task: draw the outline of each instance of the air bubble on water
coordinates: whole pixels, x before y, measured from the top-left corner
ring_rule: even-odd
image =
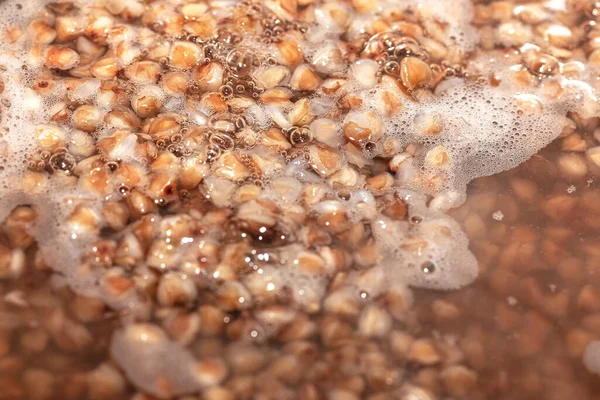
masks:
[[[305,144],[311,141],[313,137],[311,130],[307,127],[292,127],[288,132],[289,140],[292,145],[297,146]]]
[[[227,84],[220,87],[219,90],[221,94],[224,98],[228,98],[233,95],[234,92],[233,87]]]
[[[499,209],[492,214],[492,218],[497,221],[502,221],[504,217],[504,214]]]
[[[368,152],[373,153],[377,148],[377,144],[373,142],[367,142],[365,145],[365,150]]]
[[[423,221],[423,217],[419,215],[412,215],[410,219],[411,223],[416,224],[418,224],[422,222]]]
[[[430,274],[434,273],[436,269],[435,264],[429,261],[427,261],[422,264],[421,265],[421,270],[426,274]]]
[[[227,64],[231,72],[238,78],[248,78],[252,72],[256,67],[260,66],[260,62],[259,58],[255,52],[249,49],[241,47],[239,47],[232,50],[227,54],[226,59]]]
[[[398,62],[394,61],[389,61],[384,65],[384,69],[385,73],[392,75],[394,75],[398,74],[400,70],[400,66]]]
[[[223,151],[229,151],[233,150],[235,146],[235,142],[233,138],[229,134],[225,133],[218,132],[214,132],[209,139],[210,144],[221,149]]]
[[[341,189],[337,191],[337,196],[342,200],[347,201],[351,199],[352,195],[350,191],[346,189]]]
[[[217,159],[221,155],[222,151],[221,148],[213,144],[212,144],[207,147],[206,153],[207,161],[212,162]]]

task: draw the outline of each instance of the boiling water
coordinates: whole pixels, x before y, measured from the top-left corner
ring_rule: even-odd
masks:
[[[0,334],[0,399],[198,398],[207,399],[415,399],[594,398],[599,383],[600,293],[597,284],[600,150],[595,5],[587,2],[491,3],[420,1],[376,1],[152,2],[3,2],[2,78],[0,204],[2,220]]]

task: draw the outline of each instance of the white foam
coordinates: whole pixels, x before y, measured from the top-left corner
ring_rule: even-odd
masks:
[[[468,248],[468,239],[454,220],[442,212],[427,208],[425,196],[414,192],[402,190],[396,194],[409,205],[408,221],[394,221],[389,218],[381,216],[371,223],[371,228],[384,258],[382,263],[388,280],[404,282],[413,287],[448,290],[461,288],[473,282],[478,274],[478,266],[475,258]]]
[[[474,9],[471,0],[440,1],[436,0],[407,0],[403,1],[391,0],[379,0],[371,11],[362,14],[356,12],[351,8],[337,3],[320,5],[315,8],[315,25],[311,27],[308,33],[308,40],[320,47],[324,40],[330,39],[343,33],[347,27],[339,23],[332,15],[348,14],[349,31],[350,38],[356,37],[365,32],[371,32],[371,24],[381,15],[389,11],[400,12],[410,11],[421,21],[430,24],[426,27],[435,38],[448,46],[452,46],[463,52],[468,52],[473,50],[478,41],[478,33],[470,23],[473,17]]]
[[[349,188],[350,200],[333,200],[337,186],[313,172],[303,157],[269,171],[260,198],[275,202],[285,213],[293,214],[303,193],[298,182],[318,184],[323,197],[304,211],[322,214],[335,210],[346,212],[351,222],[369,225],[381,257],[379,265],[371,269],[369,292],[373,297],[388,287],[404,288],[408,286],[444,290],[456,289],[469,284],[478,276],[477,263],[458,224],[441,211],[461,203],[466,195],[466,185],[473,179],[511,168],[523,162],[559,135],[567,111],[579,111],[583,116],[598,113],[594,91],[584,81],[560,81],[566,92],[558,99],[546,97],[538,87],[522,88],[506,75],[500,76],[501,84],[494,88],[487,83],[457,79],[447,80],[438,87],[435,96],[410,98],[396,91],[404,104],[396,117],[381,118],[385,127],[383,140],[395,139],[400,150],[411,145],[416,148],[409,168],[396,174],[395,192],[408,206],[408,221],[395,221],[381,214],[374,196],[362,187],[364,182],[359,179],[354,188]],[[34,127],[48,122],[59,97],[65,93],[64,85],[58,83],[55,96],[43,99],[28,87],[38,71],[32,63],[26,73],[21,67],[33,59],[26,37],[12,46],[0,41],[0,58],[7,69],[4,97],[12,103],[2,116],[2,147],[9,156],[0,177],[0,221],[18,204],[31,204],[41,211],[34,233],[46,261],[76,292],[100,297],[116,308],[136,305],[135,299],[128,297],[114,300],[100,291],[100,271],[80,262],[85,250],[98,234],[71,227],[65,222],[77,204],[83,203],[98,215],[105,198],[69,183],[58,173],[44,179],[44,186],[35,194],[28,194],[19,185],[27,170],[21,160],[36,150]],[[174,395],[200,390],[203,386],[193,375],[194,357],[184,347],[168,339],[167,334],[155,326],[131,325],[113,335],[110,353],[135,385],[157,396],[169,396],[159,384],[166,378]],[[343,4],[353,22],[349,33],[360,34],[380,14],[390,9],[411,10],[421,19],[433,19],[448,27],[438,27],[436,39],[465,52],[472,49],[478,37],[469,24],[473,10],[470,1],[409,0],[405,1],[382,0],[373,12],[360,16]],[[319,250],[324,263],[323,271],[303,270],[297,261],[306,246],[299,244],[278,248],[279,263],[267,263],[257,274],[271,290],[290,288],[297,303],[315,312],[321,304],[334,269],[327,261],[326,249]],[[316,23],[308,32],[310,43],[303,51],[319,72],[345,72],[345,62],[330,70],[327,61],[341,49],[336,40],[345,29],[327,13],[332,3],[315,9]],[[352,92],[364,100],[363,111],[379,112],[377,91],[394,89],[375,84],[373,76],[363,75],[363,71],[372,70],[373,60],[356,63],[343,91]],[[201,104],[184,104],[183,98],[169,95],[156,85],[137,86],[137,93],[158,96],[168,111],[181,112],[185,106],[190,122],[202,126],[207,125],[212,111],[202,109]],[[253,117],[257,129],[264,130],[276,124],[284,128],[292,127],[288,117],[289,106],[255,105],[246,112]],[[238,183],[208,175],[203,182],[206,196],[218,207],[233,206]],[[5,1],[0,7],[3,12],[2,26],[23,25],[48,1],[23,1],[19,10],[16,1]],[[318,117],[336,119],[333,107],[337,99],[316,95],[310,99],[310,111]],[[179,252],[169,262],[135,266],[140,273],[148,267],[175,268],[177,263],[194,262],[191,244],[175,250]],[[131,133],[107,158],[132,161],[138,137]],[[70,93],[71,100],[91,101],[100,84],[99,80],[91,80]],[[439,115],[443,128],[439,135],[422,135],[423,113]],[[586,350],[584,361],[590,371],[600,372],[600,344],[593,342]],[[520,113],[516,104],[525,94],[538,100],[541,107],[536,113]],[[81,133],[65,132],[65,142],[84,142]],[[339,163],[348,168],[359,162],[349,152]],[[432,163],[441,150],[447,152],[448,162],[441,166]],[[330,144],[341,147],[341,129],[328,139]],[[328,119],[311,125],[311,129],[327,128]],[[256,50],[262,58],[269,50],[256,44]],[[482,68],[487,74],[493,65],[482,59]],[[132,36],[145,30],[132,28],[123,36]],[[382,153],[379,148],[363,155],[370,157]],[[497,63],[496,71],[507,70],[507,64]],[[245,210],[247,214],[262,210],[258,207]],[[224,7],[235,5],[234,1],[222,1]],[[264,157],[259,146],[252,151]],[[435,197],[428,208],[427,195]],[[100,139],[112,132],[99,132]],[[350,277],[358,282],[358,272]],[[142,332],[148,330],[155,341]],[[248,274],[245,279],[254,279],[256,275]],[[123,37],[110,44],[115,47]],[[156,258],[163,255],[158,248]]]
[[[387,9],[392,9],[400,11],[412,10],[419,18],[425,21],[430,21],[434,20],[447,26],[442,30],[440,39],[448,46],[456,46],[463,51],[471,51],[478,42],[478,36],[476,30],[470,24],[474,14],[474,8],[471,0],[458,0],[450,1],[428,0],[407,0],[400,2],[393,0],[380,0],[381,5],[378,11],[383,12]]]
[[[440,209],[449,209],[465,201],[466,185],[475,178],[494,174],[517,166],[547,145],[559,135],[565,123],[567,111],[577,111],[583,114],[592,114],[598,110],[597,100],[591,88],[583,82],[576,81],[562,82],[565,92],[557,99],[545,96],[539,87],[521,88],[507,78],[497,87],[491,87],[488,83],[463,81],[459,79],[447,82],[445,88],[438,88],[437,96],[424,98],[417,102],[405,101],[401,112],[386,121],[386,135],[397,140],[402,149],[410,144],[418,146],[418,153],[414,159],[412,171],[405,169],[397,176],[399,185],[446,199],[436,203]],[[442,131],[436,135],[424,135],[419,130],[419,117],[425,114],[435,114],[442,122]],[[431,164],[428,160],[428,154],[441,148],[446,150],[448,161],[441,166]],[[361,91],[367,109],[377,110],[377,97]],[[519,100],[541,106],[532,112],[522,110]]]
[[[0,41],[0,62],[7,70],[1,74],[6,87],[2,96],[10,102],[10,107],[3,108],[0,123],[3,140],[9,155],[0,172],[0,220],[4,220],[17,205],[31,205],[40,212],[33,232],[46,262],[77,292],[87,295],[103,297],[98,285],[101,271],[89,269],[81,260],[90,243],[97,239],[95,232],[81,232],[65,222],[77,204],[84,204],[97,213],[102,202],[98,196],[72,184],[68,177],[61,174],[48,175],[42,174],[41,184],[34,190],[26,190],[22,184],[27,172],[27,166],[23,161],[38,148],[34,132],[37,126],[49,123],[57,97],[65,92],[59,81],[53,94],[44,99],[28,87],[38,71],[28,63],[28,39],[25,34],[18,42],[11,44],[4,40]],[[3,14],[2,31],[7,27],[19,26],[23,28],[33,15],[44,10],[43,6],[50,1],[8,1],[0,5]],[[93,80],[76,89],[72,95],[75,100],[89,98],[97,88],[99,81]],[[84,8],[90,1],[77,1],[77,5]],[[69,143],[69,132],[65,131],[64,143]],[[27,70],[22,68],[29,65]]]
[[[467,183],[475,178],[496,173],[514,167],[527,159],[559,135],[567,111],[579,111],[583,105],[595,101],[593,90],[580,80],[562,81],[566,93],[559,99],[545,98],[538,88],[527,88],[528,96],[536,96],[542,107],[538,113],[519,113],[515,98],[522,97],[521,88],[505,76],[501,76],[501,85],[493,87],[486,83],[455,79],[446,81],[438,87],[435,96],[411,100],[398,93],[404,100],[401,112],[396,117],[384,118],[386,137],[396,139],[400,148],[410,145],[419,145],[411,167],[396,174],[396,186],[436,196],[431,205],[445,210],[464,201]],[[406,280],[413,286],[452,288],[461,286],[475,277],[473,264],[458,228],[440,214],[427,214],[424,199],[419,198],[412,208],[431,218],[409,233],[405,225],[378,218],[374,200],[366,191],[354,191],[348,207],[350,219],[374,221],[374,230],[381,231],[382,224],[400,236],[418,234],[430,224],[440,224],[451,231],[451,236],[462,244],[453,250],[443,247],[443,238],[427,233],[429,242],[440,241],[440,245],[432,246],[427,256],[416,259],[400,250],[399,243],[390,242],[388,234],[380,234],[379,247],[386,253],[386,264],[405,262],[422,265],[426,259],[436,259],[436,272],[427,274],[410,271],[399,273],[393,267],[388,270],[398,279]],[[35,69],[24,75],[21,68],[27,57],[27,43],[25,38],[15,45],[0,47],[10,80],[6,82],[5,98],[17,99],[3,118],[3,125],[11,129],[4,137],[9,154],[28,154],[36,148],[33,136],[28,134],[36,124],[47,122],[52,104],[47,104],[26,85],[29,76],[36,74]],[[49,236],[53,247],[73,247],[72,260],[56,260],[62,273],[76,266],[79,246],[68,231],[57,233],[59,221],[69,215],[74,205],[83,198],[96,209],[102,200],[67,186],[53,176],[40,196],[29,196],[17,189],[11,179],[24,176],[25,168],[18,157],[11,157],[3,172],[4,198],[20,199],[17,202],[43,206],[49,204],[55,210],[49,220],[39,224],[38,240]],[[390,1],[380,1],[377,9],[366,15],[358,15],[348,7],[342,6],[352,20],[364,23],[389,9],[411,10],[420,18],[442,22],[448,26],[446,39],[467,49],[477,40],[469,25],[473,10],[468,0],[461,0],[456,3],[411,0],[400,4]],[[329,30],[328,40],[306,50],[309,58],[313,53],[317,67],[325,49],[336,48],[335,36],[343,31],[329,13],[334,5],[323,5],[314,10],[317,20],[307,36],[323,39],[323,29]],[[298,199],[299,191],[294,182],[274,171],[271,186],[267,185],[262,196],[284,207]],[[346,85],[364,100],[364,110],[378,112],[377,96],[372,91],[394,90],[380,85],[371,90],[372,81],[360,81],[363,77],[358,67],[351,69],[357,76]],[[273,122],[287,128],[290,124],[286,117],[287,108],[270,105],[265,107],[253,106],[249,111],[260,129],[265,129]],[[44,2],[28,2],[20,11],[11,3],[7,3],[6,24],[21,23],[35,13]],[[138,86],[137,94],[155,94],[169,109],[178,110],[183,107],[181,99],[166,95],[157,85]],[[441,119],[443,127],[440,135],[423,135],[420,131],[421,117],[424,113],[435,114]],[[70,95],[71,99],[81,101],[91,99],[101,83],[97,79],[77,87]],[[311,111],[318,115],[328,115],[334,100],[325,96],[310,98]],[[314,173],[305,171],[306,164],[293,164],[285,166],[285,176],[296,167],[292,175],[301,180],[320,181]],[[129,160],[127,156],[135,146],[135,136],[131,135],[109,157],[114,159]],[[207,176],[208,188],[227,186],[226,193],[231,194],[236,189],[234,184]],[[446,151],[448,162],[442,166],[432,165],[433,152]],[[229,205],[229,196],[217,196],[220,190],[209,190],[213,199],[221,205]],[[3,200],[0,217],[5,217],[16,202]],[[191,119],[201,125],[206,124],[206,115],[192,114]],[[449,260],[465,266],[461,270],[451,271]],[[497,63],[496,71],[506,70],[508,63]],[[491,64],[482,58],[481,69],[489,69]],[[79,281],[78,274],[72,274],[75,281]],[[70,196],[74,201],[64,202]]]

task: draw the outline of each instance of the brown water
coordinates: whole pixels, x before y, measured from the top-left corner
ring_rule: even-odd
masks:
[[[543,2],[475,2],[473,25],[481,38],[477,49],[469,49],[472,32],[462,17],[429,0],[420,2],[425,11],[381,1],[272,1],[239,3],[223,12],[219,1],[199,6],[130,0],[80,10],[67,3],[41,8],[38,22],[5,32],[7,44],[26,47],[29,65],[3,65],[0,76],[3,169],[0,208],[15,208],[0,226],[0,400],[148,400],[152,399],[205,400],[450,400],[600,400],[600,377],[589,372],[581,359],[588,343],[600,338],[600,122],[595,101],[569,100],[572,82],[587,82],[591,91],[597,84],[598,34],[594,21],[600,9],[594,2],[567,2],[565,9]],[[478,264],[479,276],[470,284],[468,254],[460,248],[460,234],[440,216],[414,216],[426,208],[395,190],[406,187],[425,193],[430,206],[450,189],[461,191],[464,182],[529,155],[560,133],[560,137],[516,168],[470,182],[465,203],[447,213],[461,225]],[[383,238],[375,233],[377,219],[405,224],[410,235]],[[466,94],[490,99],[495,90],[500,94],[473,125],[473,113],[481,105]],[[449,272],[431,248],[462,256]],[[457,76],[465,79],[451,95],[434,91]],[[15,79],[38,94],[40,114],[33,112],[36,97],[14,88]],[[28,119],[45,124],[30,141]],[[419,231],[419,227],[438,220],[433,237]],[[349,19],[365,24],[366,34],[356,34]],[[132,26],[142,32],[132,40],[122,38]],[[340,47],[327,53],[330,35]],[[445,272],[448,282],[426,280]],[[460,39],[447,32],[447,26],[465,34]],[[427,290],[422,287],[460,288],[452,291]],[[266,124],[252,105],[268,115]],[[82,11],[90,21],[79,26]],[[459,12],[471,3],[459,1]]]
[[[585,370],[581,363],[581,355],[588,342],[599,335],[598,256],[600,187],[594,176],[585,176],[575,180],[565,178],[556,167],[556,159],[561,153],[557,142],[520,167],[491,178],[478,179],[471,186],[469,201],[453,214],[464,226],[483,271],[478,283],[460,292],[452,293],[442,299],[453,303],[461,314],[448,320],[436,313],[433,304],[441,298],[428,293],[429,301],[417,306],[419,316],[428,322],[428,328],[447,334],[457,335],[468,360],[481,374],[481,393],[475,398],[494,399],[538,399],[597,398],[600,380]],[[504,217],[501,221],[494,220],[491,214],[500,209]]]

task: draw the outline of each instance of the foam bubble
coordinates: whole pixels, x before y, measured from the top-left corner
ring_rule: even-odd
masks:
[[[456,289],[470,284],[478,276],[478,266],[475,258],[468,248],[468,239],[454,220],[442,212],[427,208],[425,196],[411,191],[401,190],[396,194],[409,205],[408,221],[395,221],[382,215],[371,223],[371,227],[384,258],[382,264],[387,277],[391,281],[405,282],[410,286],[422,288],[447,290]]]
[[[466,185],[475,178],[494,174],[517,166],[547,145],[559,135],[566,121],[567,111],[578,111],[584,114],[592,114],[599,109],[591,87],[582,82],[570,81],[561,83],[565,90],[558,99],[547,96],[540,87],[523,88],[512,82],[507,75],[498,87],[493,87],[487,82],[456,79],[446,82],[444,87],[438,88],[436,97],[426,97],[415,101],[406,99],[400,112],[395,116],[386,119],[386,136],[396,140],[400,148],[416,145],[416,153],[411,161],[412,166],[407,163],[397,177],[398,185],[427,193],[440,198],[434,205],[442,209],[449,209],[463,202],[466,194]],[[377,97],[365,92],[360,92],[367,109],[378,110]],[[430,133],[424,132],[423,125],[429,125]],[[383,86],[378,90],[394,90]]]
[[[381,5],[378,11],[383,12],[387,9],[391,9],[404,11],[411,10],[416,14],[418,18],[428,22],[431,33],[439,35],[437,39],[449,46],[456,46],[464,51],[471,51],[478,42],[478,36],[476,30],[471,24],[474,13],[473,3],[469,0],[441,1],[435,0],[414,0],[402,1],[401,4],[393,0],[383,0]],[[445,28],[436,27],[430,23],[435,20],[443,24]]]
[[[307,50],[311,53],[323,45],[323,41],[329,39],[333,36],[338,36],[346,30],[344,19],[339,19],[339,15],[348,15],[347,21],[351,24],[348,30],[351,38],[359,36],[366,31],[370,31],[370,25],[382,14],[389,12],[401,12],[412,11],[419,20],[426,24],[430,34],[437,40],[448,46],[453,46],[464,53],[473,50],[478,41],[477,30],[470,24],[474,11],[471,0],[460,0],[449,2],[441,2],[437,0],[409,0],[400,2],[396,0],[380,0],[374,9],[366,13],[359,13],[344,5],[336,3],[321,5],[315,8],[315,25],[311,27],[308,33],[308,40],[318,46]]]
[[[85,251],[97,236],[92,232],[78,231],[66,222],[77,204],[84,203],[94,213],[98,213],[102,198],[74,184],[63,174],[44,175],[30,172],[22,159],[38,150],[36,139],[36,128],[48,123],[56,111],[57,101],[65,92],[64,84],[58,81],[51,95],[42,98],[30,87],[39,72],[36,66],[30,63],[28,35],[23,35],[15,44],[0,40],[0,60],[5,70],[2,75],[5,87],[1,97],[9,101],[9,107],[4,108],[0,119],[3,141],[6,145],[6,153],[11,155],[0,172],[0,220],[4,220],[17,205],[30,205],[40,211],[33,233],[44,256],[44,261],[60,274],[73,290],[84,295],[103,297],[98,284],[101,272],[88,269],[81,261]],[[3,19],[0,29],[15,26],[23,27],[36,14],[45,12],[43,7],[50,1],[7,1],[1,5]],[[89,99],[97,90],[100,81],[91,80],[77,88],[71,95],[74,100]],[[64,129],[64,145],[70,142],[70,131]],[[90,2],[82,0],[75,2],[78,7],[86,7]],[[117,306],[116,302],[106,297],[107,303]]]
[[[312,313],[319,310],[335,269],[331,249],[323,245],[316,255],[305,250],[310,244],[301,226],[303,213],[310,212],[317,216],[333,212],[344,213],[352,223],[371,231],[381,260],[367,272],[351,271],[347,295],[353,297],[365,289],[372,297],[390,288],[408,292],[407,286],[443,290],[456,289],[472,283],[478,272],[478,265],[458,224],[438,209],[447,209],[464,201],[467,183],[480,176],[490,175],[520,164],[559,135],[567,111],[577,111],[588,116],[598,112],[593,89],[579,80],[557,81],[565,91],[558,99],[544,93],[542,86],[524,87],[514,82],[509,73],[498,75],[500,83],[493,88],[488,82],[465,79],[448,79],[438,86],[434,97],[417,91],[412,98],[396,88],[377,83],[374,60],[356,62],[346,78],[347,62],[336,39],[346,30],[343,14],[348,13],[349,37],[362,35],[380,13],[412,10],[417,19],[426,20],[429,37],[465,52],[473,49],[478,37],[470,25],[473,9],[470,1],[407,0],[403,2],[382,0],[376,9],[360,16],[348,6],[329,3],[315,7],[315,24],[309,28],[303,54],[319,73],[339,73],[345,87],[339,93],[351,93],[364,100],[362,110],[376,114],[376,118],[356,118],[359,124],[381,121],[382,128],[375,131],[384,137],[364,152],[343,142],[342,130],[336,127],[338,98],[317,92],[309,99],[309,112],[318,118],[310,125],[313,136],[341,151],[339,165],[347,176],[330,174],[324,179],[311,169],[309,149],[287,165],[278,157],[257,146],[252,153],[265,163],[260,198],[278,205],[283,227],[292,226],[298,243],[275,248],[277,259],[258,264],[256,273],[244,275],[248,288],[260,280],[269,291],[290,288],[296,302]],[[19,156],[34,152],[37,146],[33,132],[38,125],[48,123],[68,88],[59,81],[53,96],[41,98],[31,87],[41,62],[40,54],[30,51],[27,35],[15,44],[0,43],[0,57],[7,70],[4,96],[12,105],[2,114],[3,152],[11,156],[0,176],[0,221],[18,204],[30,204],[42,210],[34,232],[46,261],[76,292],[101,298],[114,308],[136,307],[136,297],[110,298],[101,291],[101,271],[81,262],[89,245],[97,238],[102,225],[92,232],[65,223],[78,205],[85,205],[90,215],[99,215],[105,199],[115,199],[118,194],[97,195],[83,187],[69,184],[68,178],[57,173],[33,183],[35,194],[22,189],[20,182],[29,172]],[[202,385],[193,377],[193,355],[155,326],[131,325],[114,334],[110,352],[134,384],[151,393],[164,397],[160,382],[166,377],[175,395],[202,389]],[[392,194],[408,206],[408,218],[396,220],[383,214],[374,195],[364,188],[364,176],[356,171],[377,161],[370,160],[383,152],[382,143],[389,139],[410,159],[396,175]],[[201,103],[167,92],[157,85],[131,85],[134,105],[138,97],[155,96],[167,111],[187,113],[189,123],[207,128],[215,114]],[[189,245],[165,249],[152,247],[147,265],[136,265],[136,274],[146,274],[146,268],[174,268],[180,264],[197,265],[191,243],[200,238],[185,237]],[[258,132],[273,126],[293,128],[290,118],[291,101],[283,105],[250,105],[246,111]],[[218,207],[233,207],[239,184],[211,173],[208,169],[202,172],[204,196]],[[21,25],[42,8],[47,1],[7,2],[2,5],[4,26]],[[110,101],[95,95],[103,84],[92,78],[69,93],[70,101],[91,102],[106,112],[111,106]],[[134,156],[139,136],[124,134],[121,145],[105,156],[110,159],[135,163],[143,161]],[[109,44],[113,48],[136,37],[142,45],[156,39],[147,28],[126,27],[120,37],[115,35]],[[382,115],[380,91],[390,90],[401,99],[401,113],[387,117]],[[277,45],[265,45],[251,36],[242,42],[262,64]],[[587,348],[583,360],[591,371],[600,372],[600,345],[595,342]],[[306,205],[306,211],[297,205],[304,194],[300,183],[314,184],[315,202]],[[506,70],[512,63],[494,65],[482,59],[480,68],[473,77]],[[66,130],[64,142],[86,148],[85,133]],[[264,212],[264,207],[248,202],[243,210],[245,219]],[[152,6],[168,15],[175,4],[158,2]],[[117,133],[105,125],[96,136],[101,140]],[[214,240],[224,234],[221,224],[209,232]],[[339,181],[362,175],[346,188]],[[228,17],[227,8],[213,14],[217,17]],[[221,1],[222,7],[232,7],[236,1]],[[88,157],[84,149],[74,157]],[[132,61],[133,50],[122,62]],[[237,75],[244,76],[247,71],[237,69]],[[79,1],[81,8],[91,2]],[[428,195],[435,198],[428,204]]]

